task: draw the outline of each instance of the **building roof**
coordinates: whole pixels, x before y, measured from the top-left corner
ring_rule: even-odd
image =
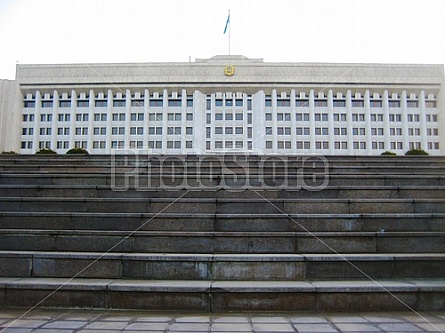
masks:
[[[184,88],[191,86],[227,86],[259,89],[265,87],[285,85],[317,85],[342,86],[346,85],[365,86],[374,85],[378,87],[398,86],[429,87],[433,89],[439,89],[444,79],[444,65],[398,64],[363,64],[266,62],[262,59],[253,59],[238,55],[226,56],[220,55],[207,59],[197,59],[193,62],[137,63],[107,64],[85,64],[17,65],[16,78],[22,88],[40,86],[46,86],[66,88],[76,86],[138,85],[142,84],[151,86],[155,85],[180,86]],[[232,77],[225,75],[224,68],[229,65],[235,67],[235,73]]]

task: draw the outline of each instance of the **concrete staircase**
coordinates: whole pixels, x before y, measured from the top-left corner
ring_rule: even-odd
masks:
[[[334,157],[184,156],[21,156],[1,155],[0,160],[0,303],[4,306],[30,306],[209,311],[307,311],[436,310],[445,308],[445,157]]]

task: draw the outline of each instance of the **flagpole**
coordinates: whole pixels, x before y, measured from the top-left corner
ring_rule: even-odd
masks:
[[[231,25],[230,23],[232,22],[229,22],[229,37],[228,35],[229,39],[229,57],[231,54]],[[229,19],[231,19],[230,16],[230,8],[229,11]]]

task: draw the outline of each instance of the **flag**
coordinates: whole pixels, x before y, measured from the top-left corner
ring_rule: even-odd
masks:
[[[228,27],[228,26],[230,22],[230,12],[229,12],[227,20],[224,31],[224,34],[226,34]]]

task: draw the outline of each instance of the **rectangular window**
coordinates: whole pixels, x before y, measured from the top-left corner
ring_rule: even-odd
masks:
[[[244,120],[243,119],[243,114],[241,113],[236,113],[235,116],[235,120],[240,121]]]
[[[182,105],[182,100],[178,99],[170,99],[172,100],[168,100],[168,106],[171,107],[181,107]]]
[[[309,107],[309,100],[305,99],[297,99],[296,102],[296,107]]]
[[[206,101],[206,109],[207,111],[211,110],[211,101],[212,100],[208,99]]]
[[[149,106],[152,107],[163,107],[163,100],[161,99],[151,99],[149,102]]]
[[[437,105],[436,101],[426,101],[425,104],[426,108],[436,108],[437,106]]]
[[[231,113],[226,113],[225,115],[225,119],[226,121],[230,121],[233,120],[233,114]]]
[[[49,108],[53,107],[53,101],[42,101],[41,104],[42,108]]]
[[[212,114],[208,113],[206,115],[206,124],[211,124],[211,115]]]
[[[113,107],[125,107],[126,105],[126,101],[124,100],[113,100]]]
[[[265,134],[268,135],[272,135],[272,127],[266,127]]]
[[[24,108],[34,108],[35,106],[35,101],[25,101],[24,104]]]
[[[96,100],[95,102],[95,106],[98,107],[107,107],[107,100]]]
[[[144,100],[142,99],[132,99],[131,102],[131,106],[134,107],[143,107],[144,105]]]
[[[382,108],[382,101],[378,100],[371,100],[370,103],[370,107],[373,108]]]
[[[419,105],[418,101],[407,101],[407,107],[410,108],[418,108],[419,106]]]
[[[364,106],[364,101],[362,100],[352,100],[352,107],[359,108],[365,107]]]
[[[265,116],[265,120],[268,121],[272,121],[272,113],[266,113]]]
[[[233,105],[233,100],[229,99],[226,99],[225,102],[225,106],[228,107],[232,107]]]
[[[233,134],[233,127],[225,127],[225,132],[226,136],[228,134]]]
[[[272,100],[270,98],[266,98],[265,101],[265,107],[272,107]]]
[[[334,100],[333,102],[333,106],[336,107],[346,107],[346,101],[344,100]]]
[[[191,98],[187,98],[187,103],[186,101],[187,105],[185,105],[189,108],[193,107],[193,99]],[[189,148],[193,148],[191,147],[186,147]]]
[[[236,107],[242,107],[243,105],[243,99],[236,99],[235,104]]]
[[[235,130],[235,134],[241,135],[242,133],[243,135],[243,127],[236,127]]]
[[[187,113],[186,116],[186,121],[193,121],[193,114],[191,113]]]
[[[85,107],[89,107],[89,101],[87,100],[78,100],[77,103],[77,107],[81,108]]]
[[[278,99],[277,102],[277,107],[290,107],[290,100],[288,99]]]
[[[218,107],[222,107],[223,105],[223,100],[221,99],[216,99],[215,102],[215,106]]]
[[[314,106],[317,107],[327,107],[327,100],[315,100],[314,102]]]
[[[247,101],[247,110],[250,111],[252,110],[252,101],[253,100],[249,99]]]
[[[186,134],[188,135],[192,135],[193,133],[193,127],[186,127]]]
[[[250,124],[248,125],[252,124],[252,113],[248,113],[247,116],[247,124]]]
[[[62,108],[67,108],[71,107],[71,101],[59,101],[59,107]]]
[[[400,108],[400,101],[396,101],[392,100],[390,101],[389,102],[389,107],[392,108]]]
[[[215,121],[219,121],[223,120],[223,114],[221,113],[215,113]]]

